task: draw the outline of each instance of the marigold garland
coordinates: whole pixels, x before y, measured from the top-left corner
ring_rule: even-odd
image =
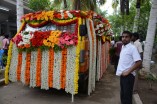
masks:
[[[36,72],[36,85],[37,87],[41,86],[41,66],[42,56],[42,52],[40,48],[38,48],[37,53],[37,60],[36,67],[37,65],[36,69],[37,67]]]
[[[17,80],[20,81],[21,77],[21,71],[22,59],[22,52],[19,52],[18,55],[18,59],[17,68],[16,72],[17,70]]]
[[[48,24],[50,22],[46,21],[41,21],[43,22],[38,23],[40,22],[32,22],[28,23],[29,26],[35,28],[44,26]]]
[[[80,19],[79,17],[78,22],[76,25],[75,30],[76,28],[76,33],[79,33],[77,34],[78,36],[78,43],[76,47],[76,57],[75,64],[74,77],[74,94],[77,94],[78,92],[78,87],[79,73],[79,64],[80,50],[80,41],[81,39],[78,26],[80,26],[81,22],[81,17]]]
[[[49,62],[48,71],[49,69],[48,76],[48,81],[49,87],[51,87],[52,89],[53,85],[53,73],[54,59],[54,52],[52,48],[50,48],[49,51]]]
[[[61,78],[60,76],[61,84],[61,88],[64,89],[65,88],[66,74],[66,70],[67,56],[67,49],[66,48],[62,50],[62,58],[61,62],[62,60],[61,65],[61,72],[60,74]]]
[[[30,82],[30,66],[31,62],[30,64],[31,60],[31,52],[27,52],[26,57],[26,63],[25,76],[25,83],[27,86]]]
[[[74,18],[67,20],[61,20],[55,19],[51,21],[52,23],[57,25],[58,26],[64,26],[72,24],[77,22],[77,17],[74,17]]]
[[[8,54],[7,63],[5,71],[5,84],[8,84],[9,82],[9,74],[8,76],[9,72],[10,62],[11,61],[12,51],[13,43],[11,42],[9,46]]]

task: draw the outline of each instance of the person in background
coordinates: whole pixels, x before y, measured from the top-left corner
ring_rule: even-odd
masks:
[[[2,40],[4,39],[4,35],[2,33],[0,36],[0,50],[2,47]]]
[[[111,47],[114,47],[115,41],[113,36],[111,39]]]
[[[4,51],[1,47],[0,49],[0,68],[2,71],[4,66],[3,63],[3,55]]]
[[[121,91],[120,94],[121,100],[121,104],[132,104],[133,87],[134,83],[135,75],[136,75],[135,70],[141,66],[141,64],[142,64],[140,55],[137,49],[134,45],[130,43],[131,41],[132,34],[128,31],[124,31],[122,34],[122,41],[123,45],[120,53],[120,56],[117,69],[116,74],[118,76],[120,76],[120,87]]]
[[[10,36],[6,35],[5,36],[5,37],[2,41],[2,47],[4,51],[4,55],[6,55],[7,56],[9,44],[9,40],[8,37]]]
[[[114,58],[115,62],[114,60],[115,64],[114,62],[115,74],[116,72],[119,59],[120,52],[123,44],[122,41],[122,37],[120,36],[118,41],[116,42],[114,46],[115,48],[115,60]]]
[[[133,43],[137,49],[141,57],[142,60],[143,58],[143,52],[142,45],[139,39],[139,34],[137,32],[132,34],[132,39]],[[136,93],[137,93],[138,89],[138,75],[139,69],[137,69],[136,72],[135,80],[134,85],[133,92]]]

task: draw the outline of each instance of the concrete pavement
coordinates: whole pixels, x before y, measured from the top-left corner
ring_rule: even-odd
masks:
[[[51,89],[47,91],[46,90],[42,90],[38,88],[29,88],[28,86],[24,86],[22,83],[18,82],[16,83],[10,83],[9,85],[5,86],[0,86],[0,104],[71,104],[71,95],[66,93],[64,90],[59,90]],[[89,96],[85,94],[82,94],[80,93],[74,96],[74,103],[72,104],[120,104],[120,97],[119,92],[120,94],[119,78],[113,74],[113,68],[109,67],[107,72],[105,73],[103,77],[100,81],[96,83],[96,88],[94,92]]]

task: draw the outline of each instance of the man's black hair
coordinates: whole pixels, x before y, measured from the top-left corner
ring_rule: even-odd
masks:
[[[132,33],[129,31],[123,31],[122,35],[124,34],[128,34],[131,38],[132,37]]]
[[[136,39],[139,39],[139,34],[136,32],[132,34]]]
[[[5,35],[5,38],[9,38],[9,35]]]

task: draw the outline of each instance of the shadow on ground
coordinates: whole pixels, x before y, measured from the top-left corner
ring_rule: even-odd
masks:
[[[9,85],[5,86],[0,86],[0,104],[41,104],[70,104],[71,102],[71,95],[66,93],[64,90],[58,90],[52,89],[45,91],[47,90],[42,90],[38,88],[30,88],[27,86],[22,85],[20,82],[15,82],[17,83],[10,83]],[[87,94],[83,94],[79,93],[80,94],[75,95],[75,99],[74,104],[120,104],[119,95],[119,78],[114,75],[113,72],[113,66],[109,66],[108,70],[107,71],[104,75],[102,79],[98,82],[96,84],[96,88],[94,92],[89,96]]]

